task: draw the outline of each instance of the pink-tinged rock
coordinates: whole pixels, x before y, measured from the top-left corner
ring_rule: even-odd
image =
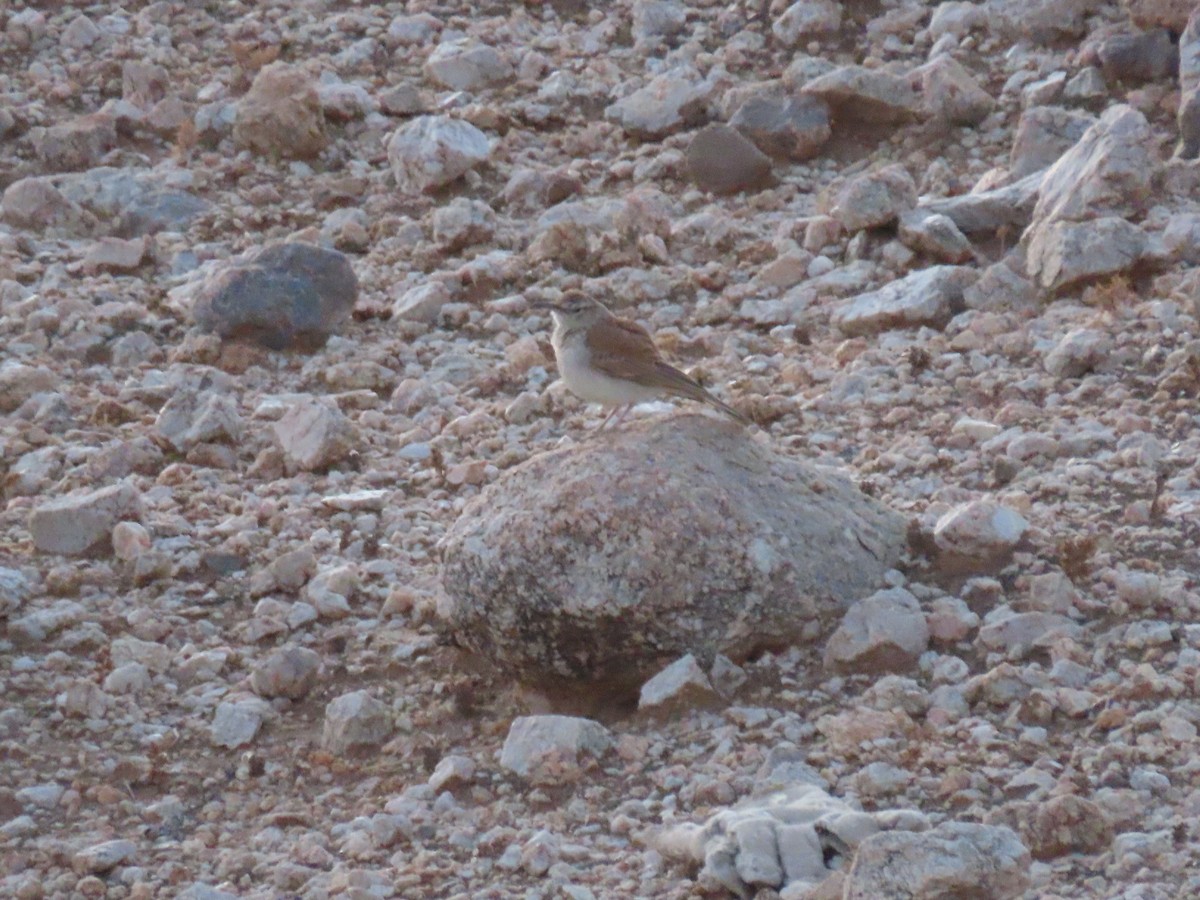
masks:
[[[35,151],[46,167],[54,171],[72,171],[92,168],[100,164],[101,159],[117,145],[117,132],[115,118],[104,112],[99,112],[77,118],[69,122],[51,126],[31,137]]]
[[[358,431],[346,416],[334,405],[313,398],[298,403],[283,416],[273,427],[276,438],[288,461],[300,469],[308,471],[327,468],[343,459],[360,445],[361,439]]]
[[[151,547],[151,539],[149,533],[145,527],[138,522],[127,521],[119,523],[113,528],[112,541],[115,557],[124,561],[132,560],[140,556]]]
[[[301,68],[276,62],[262,68],[255,77],[250,89],[238,104],[233,136],[239,145],[264,156],[303,159],[310,159],[318,156],[328,143],[324,117],[315,79]]]

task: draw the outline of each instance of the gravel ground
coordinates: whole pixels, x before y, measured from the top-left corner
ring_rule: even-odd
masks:
[[[991,0],[987,3],[627,3],[228,3],[30,4],[0,8],[0,794],[0,895],[18,897],[423,897],[502,898],[867,897],[867,858],[811,883],[754,873],[744,858],[726,880],[663,837],[804,778],[892,829],[1013,828],[1027,851],[1020,877],[980,881],[954,851],[947,866],[989,897],[1168,898],[1199,895],[1200,435],[1200,276],[1200,23],[1182,3]],[[529,298],[578,286],[649,327],[668,356],[758,423],[757,441],[788,457],[834,467],[910,522],[911,557],[816,643],[672,670],[682,681],[659,706],[588,689],[552,697],[464,649],[444,625],[438,544],[472,497],[533,455],[587,441],[601,417],[556,382],[546,320]],[[504,745],[518,716],[584,715],[604,727],[571,734],[588,753],[547,767]],[[305,245],[290,256],[257,254],[283,240]]]

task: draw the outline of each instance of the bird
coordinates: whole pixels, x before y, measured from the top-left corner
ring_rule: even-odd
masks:
[[[600,427],[604,428],[616,414],[618,424],[627,410],[636,404],[667,395],[705,402],[745,425],[751,424],[748,418],[710,393],[694,379],[665,361],[647,330],[633,321],[615,316],[601,303],[579,290],[567,290],[556,300],[540,300],[532,305],[550,310],[554,325],[551,341],[560,375],[569,390],[583,400],[612,408]]]

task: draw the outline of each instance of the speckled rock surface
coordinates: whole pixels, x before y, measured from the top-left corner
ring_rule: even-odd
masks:
[[[760,648],[807,641],[820,632],[821,616],[844,607],[876,586],[905,550],[903,519],[869,499],[841,477],[777,456],[738,426],[703,415],[683,414],[593,436],[580,446],[535,458],[497,483],[466,510],[442,543],[446,620],[457,637],[523,678],[625,679],[646,671],[651,664],[689,652],[709,661],[719,652],[737,660]]]

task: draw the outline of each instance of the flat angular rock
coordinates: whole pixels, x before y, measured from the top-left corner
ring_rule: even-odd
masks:
[[[1027,39],[1037,44],[1051,44],[1067,39],[1080,37],[1086,31],[1086,19],[1095,7],[1090,0],[988,0],[984,3],[989,30],[1007,38],[1019,37]]]
[[[123,273],[136,270],[141,266],[146,258],[148,247],[146,238],[126,239],[111,237],[102,238],[90,247],[83,260],[84,270],[90,273],[103,272]]]
[[[606,108],[604,117],[619,125],[632,136],[645,140],[657,140],[684,128],[702,124],[708,118],[713,86],[691,67],[667,71],[657,76],[644,86]]]
[[[903,520],[835,475],[773,454],[735,426],[702,414],[682,414],[630,424],[599,441],[541,455],[504,473],[469,504],[442,542],[444,599],[438,609],[460,640],[521,678],[532,680],[613,680],[633,689],[664,663],[689,652],[706,663],[721,652],[736,662],[757,648],[810,641],[818,609],[839,610],[877,587],[905,544]]]
[[[879,900],[886,897],[954,898],[969,897],[991,900],[1007,900],[1021,896],[1030,884],[1030,853],[1010,828],[958,822],[946,822],[927,832],[882,832],[869,837],[859,846],[844,892],[845,900]]]
[[[769,178],[772,168],[771,160],[736,129],[728,125],[713,123],[696,132],[689,144],[687,152],[688,171],[694,183],[702,189],[715,194],[728,194],[762,187]]]
[[[1200,264],[1200,214],[1192,213],[1181,213],[1172,216],[1163,232],[1163,242],[1164,248],[1171,259],[1181,261],[1194,266]]]
[[[611,735],[602,725],[590,719],[556,715],[518,717],[513,721],[500,755],[501,767],[535,784],[554,784],[573,781],[578,778],[589,759],[596,760],[608,752],[613,742]]]
[[[899,164],[893,164],[852,177],[838,189],[830,215],[837,219],[849,233],[890,224],[904,212],[916,206],[917,198],[916,184],[905,168]]]
[[[323,747],[331,753],[340,754],[366,749],[380,745],[389,737],[394,728],[391,709],[363,689],[339,696],[326,706],[321,743]]]
[[[989,500],[976,500],[951,510],[942,516],[935,525],[933,537],[939,551],[938,564],[943,571],[952,572],[968,571],[974,574],[987,574],[1003,568],[1027,531],[1028,523],[1019,513]]]
[[[1054,293],[1091,281],[1129,271],[1140,261],[1147,251],[1147,237],[1138,226],[1121,218],[1110,216],[1082,222],[1056,221],[1034,227],[1027,234],[1026,265],[1028,274],[1043,290]]]
[[[668,666],[642,685],[638,706],[639,710],[650,710],[660,712],[696,707],[710,702],[716,698],[716,693],[708,677],[692,654],[688,654]]]
[[[1013,311],[1035,308],[1038,304],[1038,292],[1030,281],[1014,270],[1006,262],[999,262],[985,269],[978,280],[963,290],[963,300],[968,309],[996,311]]]
[[[260,69],[247,93],[239,102],[233,130],[234,140],[241,146],[265,156],[301,159],[310,159],[318,156],[328,143],[323,111],[315,79],[303,69],[280,62],[274,62]]]
[[[848,335],[872,334],[887,330],[925,325],[941,328],[961,308],[963,292],[978,276],[977,271],[969,267],[935,266],[914,272],[902,279],[870,292],[861,294],[843,303],[832,315],[833,324]]]
[[[823,100],[807,95],[793,95],[782,90],[764,90],[753,94],[738,106],[728,124],[751,140],[763,153],[795,161],[803,161],[817,156],[832,134],[829,111]]]
[[[309,471],[327,468],[343,459],[359,445],[361,439],[356,428],[336,406],[312,398],[295,404],[273,427],[276,438],[288,461],[300,469]]]
[[[802,93],[821,98],[829,106],[835,119],[880,124],[896,124],[915,120],[921,116],[920,98],[907,79],[884,71],[851,65],[841,67],[807,82],[802,89]]]
[[[979,643],[989,649],[1009,653],[1027,650],[1049,635],[1058,633],[1074,637],[1080,633],[1080,627],[1064,616],[1054,613],[1038,611],[1005,614],[993,620],[991,615],[981,628],[978,637]]]
[[[412,288],[400,295],[392,306],[392,318],[423,323],[431,325],[435,323],[441,308],[453,299],[448,287],[442,281],[429,281]]]
[[[202,330],[215,333],[224,339],[247,339],[273,349],[310,348],[320,345],[350,317],[358,296],[358,283],[349,259],[344,254],[299,241],[265,245],[219,272],[201,287],[190,310],[193,320]]]
[[[636,47],[647,52],[662,45],[666,41],[676,37],[686,26],[687,10],[685,4],[671,0],[635,0],[632,6],[632,33]]]
[[[416,118],[397,129],[387,143],[387,156],[400,191],[417,194],[432,191],[449,184],[487,160],[492,150],[492,142],[485,134],[469,122],[443,115],[429,115]]]
[[[28,527],[35,546],[40,552],[79,555],[110,551],[112,530],[122,520],[138,520],[143,516],[140,493],[128,482],[121,483],[92,491],[80,492],[50,500],[34,508],[28,520]]]
[[[1043,175],[1040,170],[1014,182],[997,188],[921,202],[918,209],[933,214],[943,214],[952,219],[958,228],[967,235],[1011,230],[1025,227],[1029,222],[1038,198],[1038,191]]]
[[[824,658],[825,667],[836,671],[875,674],[904,671],[914,667],[921,654],[927,649],[930,637],[924,614],[917,599],[901,587],[878,592],[852,605],[827,643]]]

